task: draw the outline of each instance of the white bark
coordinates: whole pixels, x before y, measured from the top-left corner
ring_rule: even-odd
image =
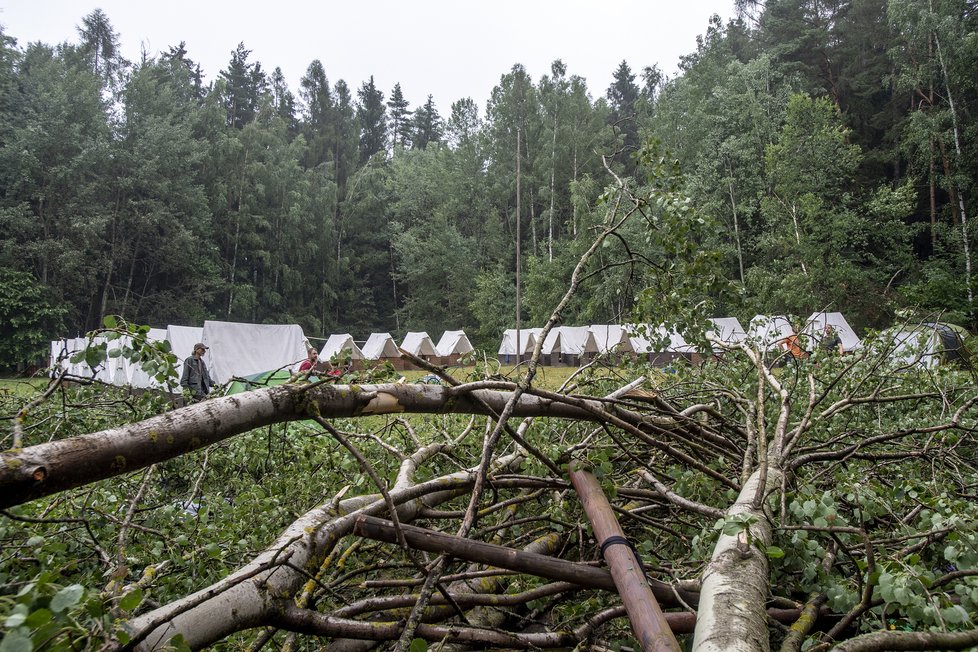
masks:
[[[751,508],[763,474],[766,476],[766,488],[780,486],[782,474],[777,468],[769,467],[766,474],[757,469],[743,487],[736,501],[727,512],[728,515],[751,514],[757,517],[757,522],[749,530],[754,545],[748,545],[746,531],[732,537],[721,533],[710,562],[702,575],[702,585],[692,648],[694,652],[768,652],[769,646],[766,608],[765,604],[769,591],[769,571],[766,550],[771,540],[771,526],[762,509]]]

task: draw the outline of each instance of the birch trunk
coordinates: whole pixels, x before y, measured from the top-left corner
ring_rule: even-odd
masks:
[[[764,475],[762,469],[755,470],[743,487],[736,501],[726,513],[730,516],[749,513],[758,519],[749,529],[752,544],[748,542],[746,529],[735,536],[720,534],[710,562],[702,575],[702,584],[693,644],[693,652],[766,652],[770,649],[765,602],[769,593],[769,571],[766,550],[771,541],[772,529],[762,507],[754,510],[752,503],[759,488],[762,476],[766,475],[765,489],[780,486],[782,472],[774,466],[768,466]]]

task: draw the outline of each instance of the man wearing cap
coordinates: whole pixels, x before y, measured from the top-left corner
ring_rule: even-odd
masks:
[[[190,392],[194,401],[202,400],[210,391],[214,384],[209,374],[205,363],[202,358],[208,347],[201,343],[196,343],[194,347],[192,356],[185,358],[180,385]]]

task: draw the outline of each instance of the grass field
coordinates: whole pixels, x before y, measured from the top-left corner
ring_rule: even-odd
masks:
[[[20,378],[0,378],[0,394],[19,396],[29,396],[43,389],[47,386],[47,378],[28,379]]]
[[[0,378],[0,396],[15,397],[28,397],[42,391],[47,385],[47,378]],[[555,390],[561,387],[577,369],[573,367],[546,367],[540,366],[533,385],[550,390]],[[463,383],[478,379],[472,376],[475,372],[475,367],[453,367],[447,371]],[[406,370],[398,372],[409,382],[415,382],[430,373],[422,370]],[[498,375],[515,382],[517,378],[515,367],[511,366],[501,366],[498,371]]]

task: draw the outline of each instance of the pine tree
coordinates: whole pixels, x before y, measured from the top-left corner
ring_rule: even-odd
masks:
[[[609,117],[609,124],[613,125],[620,135],[621,141],[621,147],[615,159],[625,166],[626,171],[631,172],[634,168],[630,154],[637,150],[639,141],[636,114],[636,103],[640,95],[639,89],[635,82],[635,76],[624,59],[614,73],[614,81],[608,89],[606,95],[611,107],[611,113]]]
[[[368,81],[363,83],[357,94],[359,101],[357,107],[357,116],[360,126],[360,165],[364,164],[373,155],[386,149],[386,112],[383,93],[376,86],[372,74]]]
[[[220,72],[220,77],[225,83],[223,100],[227,113],[227,122],[229,126],[240,129],[253,120],[258,110],[260,98],[267,90],[268,83],[259,63],[248,63],[250,52],[241,41],[233,52],[228,68]]]
[[[305,166],[310,169],[334,158],[333,152],[336,136],[334,121],[334,102],[327,77],[322,63],[318,59],[311,62],[300,81],[299,95],[303,105],[302,131],[307,141],[307,151],[305,157]]]
[[[161,54],[161,61],[168,62],[182,66],[186,71],[187,77],[191,83],[193,91],[193,95],[198,102],[203,101],[205,94],[205,90],[203,86],[203,72],[199,64],[187,56],[186,41],[181,41],[178,46],[170,46],[167,51]]]
[[[298,122],[296,117],[294,96],[290,90],[280,67],[276,67],[272,75],[271,83],[273,100],[273,104],[276,115],[286,123],[290,136],[294,136],[298,128]]]
[[[82,25],[77,27],[77,31],[82,40],[82,50],[89,59],[93,74],[100,79],[104,87],[112,87],[125,63],[120,54],[119,34],[114,31],[107,15],[100,9],[96,9],[82,19]]]
[[[393,147],[399,146],[405,149],[410,144],[412,124],[408,101],[404,97],[399,83],[396,83],[386,104],[390,111],[390,125],[391,143]]]
[[[434,105],[433,96],[429,94],[425,105],[416,109],[413,118],[413,149],[425,149],[428,144],[441,142],[443,135],[443,129],[442,120]]]

